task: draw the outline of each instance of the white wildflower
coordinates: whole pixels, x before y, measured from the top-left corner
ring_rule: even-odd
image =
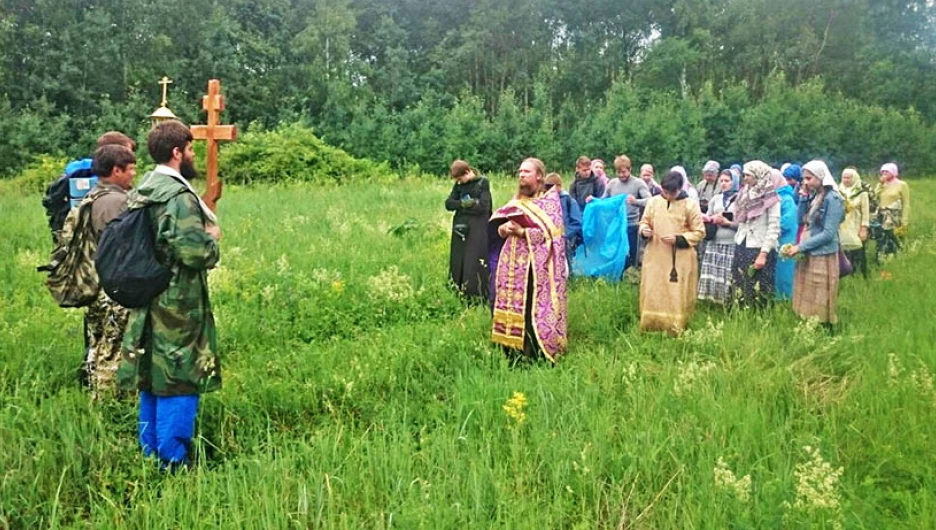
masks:
[[[232,290],[233,282],[230,270],[225,267],[217,267],[208,271],[208,282],[210,291],[227,291]]]
[[[738,500],[747,503],[750,499],[752,486],[750,475],[746,475],[740,478],[736,477],[734,473],[728,466],[721,456],[719,457],[713,470],[714,474],[714,481],[716,488],[724,490],[734,494]]]
[[[273,300],[276,294],[277,287],[272,285],[266,285],[260,292],[261,297],[265,303],[269,303]]]
[[[717,344],[721,342],[724,331],[724,321],[720,320],[716,323],[708,316],[705,326],[698,329],[690,329],[683,332],[680,337],[683,341],[698,346],[703,346],[709,344]]]
[[[624,368],[622,379],[623,382],[629,384],[633,384],[637,377],[637,367],[635,362],[632,362],[627,365]]]
[[[369,278],[368,283],[370,294],[376,298],[385,300],[400,301],[408,300],[415,295],[415,291],[411,283],[410,277],[404,274],[400,273],[396,266],[392,266]]]
[[[689,392],[697,381],[701,379],[709,372],[717,366],[712,362],[708,361],[700,363],[695,361],[684,363],[678,360],[677,365],[679,369],[673,388],[674,393],[679,396]]]
[[[323,285],[329,285],[342,280],[340,271],[334,271],[324,268],[317,268],[312,270],[311,277],[314,283],[320,286]]]
[[[933,377],[927,366],[921,362],[918,369],[913,371],[910,377],[913,384],[918,393],[924,396],[934,396],[934,386]]]
[[[277,260],[275,264],[277,270],[280,274],[284,274],[289,271],[289,264],[287,256],[283,253]]]
[[[902,370],[901,364],[895,353],[888,353],[888,360],[887,372],[888,376],[888,386],[896,386],[899,382],[899,380]]]
[[[796,509],[808,512],[813,512],[819,510],[830,510],[837,511],[840,507],[840,496],[837,490],[840,478],[844,471],[842,467],[834,468],[824,460],[819,449],[808,446],[803,447],[809,458],[804,462],[800,462],[795,466],[794,475],[796,479],[796,499],[793,505]]]

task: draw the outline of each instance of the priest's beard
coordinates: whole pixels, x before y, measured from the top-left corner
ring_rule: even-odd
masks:
[[[532,198],[540,191],[541,187],[538,183],[536,186],[534,186],[523,184],[518,185],[518,195],[522,197],[528,198]]]
[[[190,180],[200,178],[200,176],[197,170],[194,165],[194,161],[191,159],[183,159],[180,166],[180,173],[186,180]]]

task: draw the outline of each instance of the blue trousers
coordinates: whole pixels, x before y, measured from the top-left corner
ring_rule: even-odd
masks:
[[[139,421],[138,426],[139,440],[145,456],[157,456],[164,466],[172,467],[186,463],[194,433],[195,421],[199,400],[199,395],[165,396],[157,396],[147,391],[140,391]]]

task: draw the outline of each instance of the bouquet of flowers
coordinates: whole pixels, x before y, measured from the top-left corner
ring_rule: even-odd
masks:
[[[791,251],[794,245],[788,243],[781,246],[779,252],[782,258],[786,259],[790,259],[799,260],[804,258],[804,256],[801,252],[791,256]]]

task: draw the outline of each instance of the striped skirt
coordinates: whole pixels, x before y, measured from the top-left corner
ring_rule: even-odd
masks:
[[[702,261],[698,294],[698,300],[708,300],[723,304],[730,298],[731,282],[731,267],[735,252],[736,245],[732,243],[728,244],[719,244],[709,241],[706,245]]]
[[[793,309],[801,318],[816,318],[822,322],[834,324],[838,321],[836,310],[837,296],[839,281],[839,262],[837,253],[820,256],[809,256],[797,263],[794,282],[793,301]]]

